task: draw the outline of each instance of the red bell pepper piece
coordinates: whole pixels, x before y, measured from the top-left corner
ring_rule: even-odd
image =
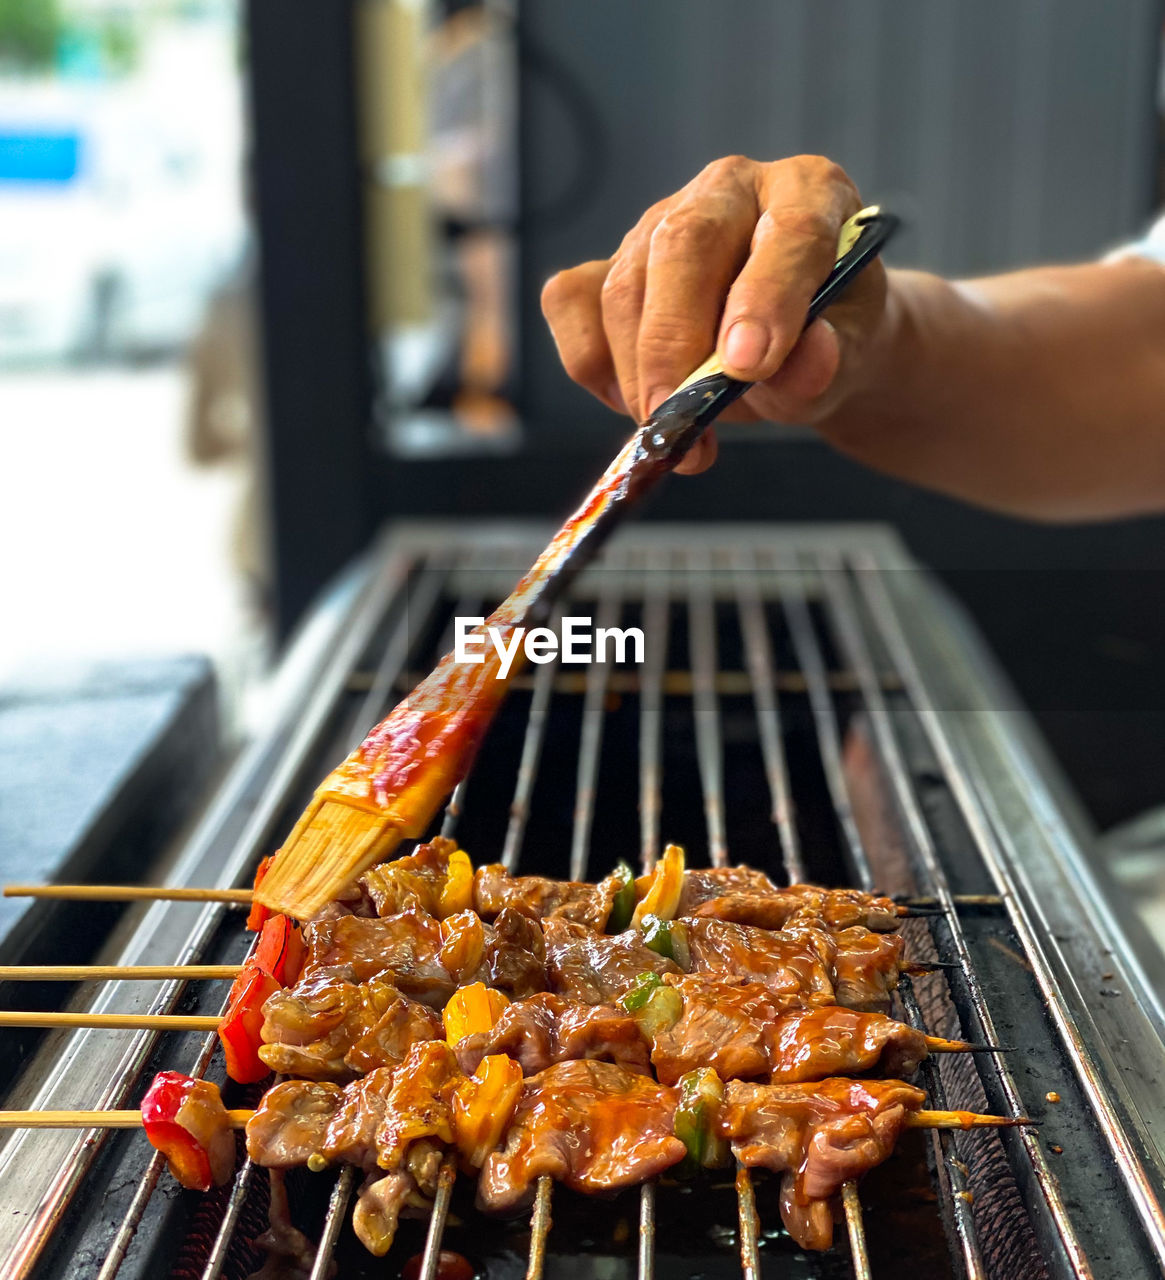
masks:
[[[282,986],[292,986],[299,975],[306,952],[306,947],[299,929],[284,915],[272,914],[263,925],[255,951],[246,964],[261,969]]]
[[[166,1156],[171,1173],[185,1187],[206,1192],[214,1185],[222,1185],[231,1179],[235,1159],[235,1142],[228,1115],[216,1085],[173,1071],[163,1071],[156,1076],[141,1103],[143,1126],[150,1143]]]
[[[246,923],[246,928],[253,932],[259,932],[272,913],[269,909],[255,898],[253,902]],[[279,851],[261,860],[255,875],[253,889],[257,890]]]
[[[258,1056],[263,1022],[262,1006],[269,996],[280,989],[280,985],[272,976],[253,964],[248,964],[236,979],[230,993],[227,1010],[217,1031],[224,1051],[228,1076],[239,1083],[252,1083],[263,1079],[271,1071]]]

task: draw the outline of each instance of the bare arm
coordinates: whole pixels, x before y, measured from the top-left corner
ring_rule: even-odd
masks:
[[[1041,520],[1094,519],[1165,510],[1165,269],[1152,262],[1134,258],[1117,262],[1033,269],[958,285],[921,273],[891,272],[886,310],[854,386],[838,407],[818,423],[825,437],[846,453],[881,470],[973,502]]]
[[[1091,519],[1165,510],[1165,268],[1144,260],[1033,269],[958,285],[923,273],[867,270],[839,305],[799,337],[807,300],[828,271],[841,222],[861,205],[857,192],[838,167],[814,156],[765,164],[734,158],[711,165],[681,191],[646,212],[611,259],[560,272],[546,287],[542,302],[568,373],[610,405],[642,419],[715,345],[730,372],[757,384],[742,401],[737,416],[814,424],[834,446],[872,467],[982,505],[1038,519]],[[711,437],[683,469],[700,471],[716,457]]]

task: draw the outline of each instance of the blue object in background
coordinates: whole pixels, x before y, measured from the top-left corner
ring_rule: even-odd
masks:
[[[0,128],[0,183],[70,183],[78,176],[81,142],[77,132],[8,132]]]

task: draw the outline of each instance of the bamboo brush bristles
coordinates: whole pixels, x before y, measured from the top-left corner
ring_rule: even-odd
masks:
[[[303,815],[254,894],[268,908],[299,920],[310,919],[343,888],[374,864],[390,856],[402,839],[402,832],[389,818],[333,800],[325,800],[313,806]]]

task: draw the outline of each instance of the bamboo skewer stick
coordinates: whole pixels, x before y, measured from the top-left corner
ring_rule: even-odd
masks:
[[[120,1128],[139,1128],[143,1123],[140,1109],[121,1110],[55,1110],[33,1111],[8,1110],[0,1111],[0,1129],[23,1128],[53,1129]],[[250,1109],[237,1109],[227,1111],[231,1128],[243,1129],[255,1111]]]
[[[26,897],[61,900],[100,901],[120,901],[157,900],[225,903],[229,905],[250,907],[253,897],[251,889],[216,889],[196,887],[177,887],[138,885],[86,885],[49,884],[37,885],[14,884],[3,887],[3,897]]]
[[[929,1053],[968,1052],[972,1053],[979,1052],[1002,1053],[1011,1051],[1005,1046],[996,1045],[985,1043],[975,1043],[935,1036],[926,1035],[925,1040]]]
[[[216,1031],[222,1020],[219,1016],[157,1014],[96,1014],[84,1012],[46,1012],[0,1011],[0,1027],[120,1029],[134,1030],[189,1031]]]
[[[51,981],[80,982],[100,980],[120,981],[128,980],[197,979],[234,979],[242,971],[243,965],[172,964],[168,965],[40,965],[0,966],[0,981]]]
[[[141,1112],[135,1109],[117,1110],[0,1110],[0,1129],[21,1128],[132,1128],[142,1125]],[[939,1110],[921,1110],[907,1113],[905,1124],[907,1128],[932,1129],[967,1129],[978,1127],[1030,1126],[1034,1123],[1028,1117],[1015,1118],[963,1111]],[[243,1128],[255,1112],[250,1109],[235,1109],[227,1112],[232,1128]]]

